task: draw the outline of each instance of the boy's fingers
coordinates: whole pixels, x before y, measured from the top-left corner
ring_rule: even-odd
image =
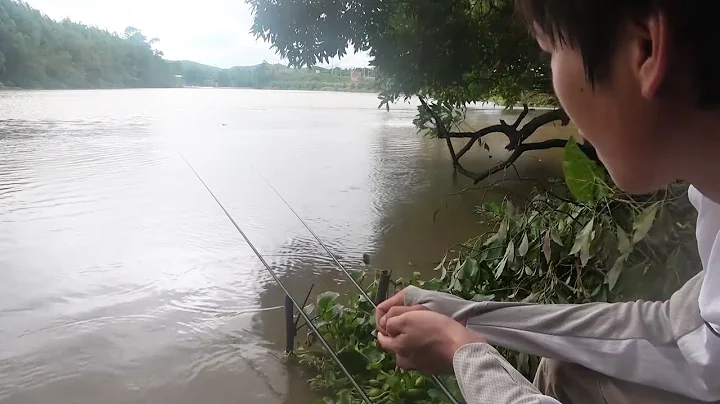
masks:
[[[378,332],[377,337],[378,342],[383,349],[394,352],[394,343],[393,338],[390,337],[381,332]]]
[[[378,311],[387,312],[391,307],[396,306],[404,306],[404,293],[398,293],[379,304],[377,308]]]
[[[426,306],[418,305],[413,306],[397,306],[390,308],[386,314],[380,319],[379,326],[382,330],[386,331],[385,333],[391,336],[395,336],[398,334],[388,329],[387,324],[388,320],[401,316],[401,315],[409,312],[423,310],[427,310]]]

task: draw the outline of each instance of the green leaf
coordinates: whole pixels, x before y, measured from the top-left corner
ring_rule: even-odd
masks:
[[[460,270],[463,276],[463,279],[473,279],[477,274],[479,270],[478,261],[473,258],[468,258],[464,261]]]
[[[363,356],[365,356],[370,363],[379,363],[385,358],[385,354],[373,345],[369,345],[364,349],[362,351]]]
[[[589,248],[590,239],[592,232],[594,224],[594,218],[590,219],[586,224],[580,232],[576,237],[575,242],[570,252],[571,255],[577,255],[584,247],[584,245],[588,245],[585,248]]]
[[[447,398],[443,392],[437,389],[433,388],[431,388],[428,392],[428,396],[433,399],[438,400],[446,400]]]
[[[600,181],[597,179],[601,177],[601,170],[596,163],[588,158],[578,145],[575,139],[571,137],[567,142],[565,149],[563,164],[563,168],[566,182],[573,196],[579,201],[585,203],[592,203],[600,193],[598,189]]]
[[[515,212],[515,208],[511,201],[509,200],[507,200],[505,204],[505,212],[507,216],[512,218],[514,216]]]
[[[447,254],[445,254],[445,255],[441,261],[434,269],[434,271],[444,270],[445,268],[445,261],[447,258]]]
[[[503,272],[507,264],[508,258],[506,254],[495,268],[494,273],[495,279],[499,279]]]
[[[581,247],[580,253],[581,267],[585,267],[591,257],[590,250],[590,241],[586,242],[584,242]]]
[[[321,294],[317,296],[317,308],[318,314],[322,314],[326,313],[333,307],[335,302],[339,296],[339,293],[328,291]]]
[[[502,216],[503,212],[502,207],[499,203],[495,202],[486,202],[481,206],[481,210],[494,216]]]
[[[337,402],[337,404],[352,404],[352,394],[347,390],[343,390],[339,392],[339,398]]]
[[[497,239],[497,240],[504,241],[507,235],[509,224],[507,219],[503,219],[501,222],[498,232],[496,233]]]
[[[533,271],[532,270],[529,266],[525,266],[524,271],[525,269],[525,274],[529,276],[533,275]]]
[[[551,237],[553,241],[557,244],[561,246],[564,246],[562,240],[555,229],[551,229],[550,232]]]
[[[519,256],[524,258],[528,251],[529,246],[529,242],[526,232],[523,236],[518,252]]]
[[[629,252],[631,247],[630,240],[627,234],[622,227],[618,225],[617,228],[618,251],[622,254]]]
[[[615,287],[624,267],[624,264],[627,257],[625,254],[617,259],[613,266],[607,274],[607,282],[609,286],[611,292]]]
[[[491,301],[492,300],[496,297],[495,296],[494,294],[489,295],[477,294],[473,296],[474,297],[470,300],[477,302]]]
[[[652,226],[661,202],[657,202],[644,210],[636,217],[633,226],[634,233],[633,234],[632,243],[635,244],[644,239]]]
[[[510,241],[506,249],[505,255],[507,258],[508,262],[513,262],[515,258],[515,249],[514,242]]]
[[[533,292],[525,298],[520,301],[523,303],[535,303],[537,300],[537,293]]]
[[[550,231],[547,231],[543,240],[543,244],[542,249],[547,263],[550,263],[552,257],[551,242],[551,238]]]

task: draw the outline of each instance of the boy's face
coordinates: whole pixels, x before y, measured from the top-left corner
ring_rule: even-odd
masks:
[[[618,186],[628,192],[643,193],[662,188],[674,179],[671,171],[665,164],[669,145],[664,143],[665,134],[674,129],[668,126],[668,117],[663,118],[665,108],[648,98],[647,71],[642,71],[646,50],[631,40],[622,41],[610,65],[609,77],[593,87],[587,81],[583,62],[579,51],[567,46],[553,48],[546,37],[537,35],[538,43],[543,50],[551,54],[554,89],[564,109],[586,139],[592,144]]]

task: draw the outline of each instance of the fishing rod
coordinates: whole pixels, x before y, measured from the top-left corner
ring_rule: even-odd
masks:
[[[291,295],[289,291],[250,240],[244,232],[197,172],[181,153],[181,157],[199,180],[234,226],[273,278],[292,302],[295,308],[318,338],[321,343],[339,366],[348,378],[353,386],[358,392],[365,403],[370,404],[374,404],[366,394],[349,371],[343,364],[337,355],[309,317],[295,299]]]
[[[283,202],[323,248],[346,276],[350,279],[353,284],[360,292],[365,299],[376,309],[378,307],[373,300],[367,294],[345,267],[328,248],[327,246],[285,199],[270,182],[261,175],[259,175]],[[431,379],[434,383],[447,397],[454,404],[460,404],[437,376],[431,376]]]

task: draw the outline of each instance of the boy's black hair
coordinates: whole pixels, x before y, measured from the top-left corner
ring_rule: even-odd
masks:
[[[689,63],[691,78],[698,96],[698,106],[705,108],[720,107],[720,69],[715,61],[720,59],[720,44],[715,31],[720,21],[720,1],[716,0],[515,0],[516,9],[532,31],[538,29],[550,38],[553,46],[568,46],[579,51],[583,61],[588,81],[593,85],[608,78],[610,63],[618,44],[622,28],[629,23],[641,23],[653,13],[664,13],[670,25],[673,47],[672,57],[683,58]]]

